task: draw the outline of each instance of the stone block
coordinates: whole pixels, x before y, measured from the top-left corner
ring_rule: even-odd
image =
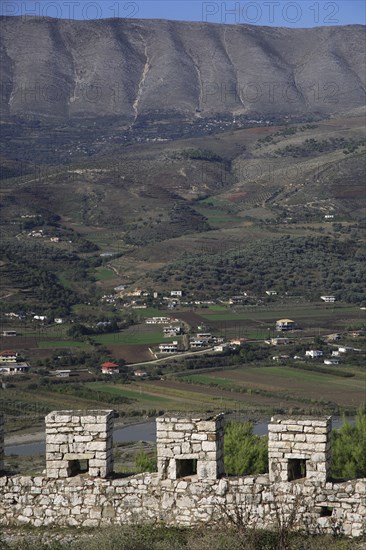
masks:
[[[216,454],[216,442],[203,441],[202,444],[202,450],[206,452],[215,452]]]
[[[184,423],[176,423],[175,426],[175,430],[179,431],[188,432],[192,432],[195,427],[193,423],[189,423],[188,422]]]
[[[286,426],[279,424],[269,424],[268,429],[269,433],[273,432],[275,433],[282,432],[286,432]]]
[[[64,456],[64,461],[81,460],[89,460],[94,458],[95,457],[95,453],[91,452],[83,452],[79,453],[65,453]]]
[[[327,440],[327,436],[324,434],[325,435],[317,434],[306,434],[306,441],[312,443],[326,443]]]

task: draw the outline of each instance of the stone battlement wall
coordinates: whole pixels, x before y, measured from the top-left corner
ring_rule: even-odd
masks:
[[[256,476],[226,477],[223,470],[223,416],[190,418],[165,416],[157,419],[158,473],[122,477],[112,473],[99,461],[96,469],[92,461],[99,460],[93,452],[105,452],[105,463],[111,465],[111,411],[63,411],[52,413],[46,419],[47,448],[46,475],[33,477],[3,475],[0,479],[0,521],[2,525],[17,524],[94,527],[113,524],[163,521],[169,525],[191,526],[236,521],[239,516],[246,518],[251,525],[262,528],[272,528],[295,511],[296,527],[316,532],[340,532],[355,537],[365,534],[366,498],[366,479],[338,482],[327,480],[330,455],[330,418],[315,419],[274,417],[269,429],[270,474]],[[89,461],[89,472],[75,473],[75,463]],[[58,433],[47,430],[51,424],[59,421]],[[67,461],[66,465],[54,468],[55,460]],[[57,435],[62,435],[63,441],[50,443]],[[47,445],[60,445],[57,450]],[[84,432],[82,426],[89,426]]]

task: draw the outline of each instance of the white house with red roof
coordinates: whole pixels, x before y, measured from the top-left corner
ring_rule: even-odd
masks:
[[[119,374],[119,365],[116,364],[111,362],[106,362],[102,364],[101,365],[101,370],[102,374],[106,374],[110,375],[115,374]]]

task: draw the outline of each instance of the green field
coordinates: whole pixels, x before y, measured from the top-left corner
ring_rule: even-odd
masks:
[[[68,340],[67,341],[63,340],[58,340],[60,341],[41,341],[38,343],[38,347],[43,349],[72,348],[82,348],[86,349],[91,347],[89,343],[87,342]]]
[[[358,317],[362,317],[360,310],[357,306],[347,305],[336,305],[333,307],[324,304],[288,304],[284,306],[269,306],[264,309],[255,307],[244,309],[241,311],[233,311],[228,308],[218,310],[210,307],[208,312],[207,308],[198,313],[207,320],[216,321],[237,321],[241,320],[258,321],[275,321],[281,318],[290,318],[296,320],[302,320],[311,321],[312,319],[317,320],[338,319],[343,316]]]
[[[125,389],[125,386],[117,385],[119,384],[110,385],[99,383],[88,383],[87,387],[98,392],[109,394],[115,396],[120,396],[132,399],[142,403],[147,402],[164,405],[165,404],[171,404],[172,400],[168,398],[152,395],[140,391]]]
[[[97,269],[96,267],[94,274],[95,278],[99,281],[107,281],[116,278],[116,274],[110,269],[103,267],[98,267]]]
[[[58,279],[62,286],[67,289],[72,289],[73,287],[72,283],[68,280],[67,275],[67,273],[59,273],[58,275]]]
[[[231,224],[230,225],[231,227],[236,224],[241,224],[243,221],[243,219],[239,217],[224,211],[220,207],[214,208],[210,208],[202,206],[198,206],[195,210],[207,218],[209,224],[213,227],[219,227]],[[210,203],[212,200],[210,198]]]

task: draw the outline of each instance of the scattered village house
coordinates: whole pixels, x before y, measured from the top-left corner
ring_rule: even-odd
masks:
[[[21,362],[23,363],[1,363],[0,366],[0,374],[7,375],[14,375],[28,372],[30,368],[31,367],[27,364],[29,363]]]
[[[7,350],[0,352],[0,363],[17,363],[20,356],[17,352]]]
[[[314,358],[318,358],[323,356],[323,351],[319,350],[308,350],[305,352],[305,356],[308,357]]]
[[[212,337],[211,333],[197,333],[196,335],[197,339],[208,341],[212,339]]]
[[[320,297],[322,301],[326,302],[327,303],[334,303],[336,300],[337,299],[333,296],[328,296],[324,295]]]
[[[338,358],[329,358],[324,360],[324,364],[331,365],[338,365],[340,363],[340,359]]]
[[[217,345],[214,347],[214,351],[218,352],[222,352],[226,351],[229,347],[228,344],[224,343]]]
[[[265,342],[271,345],[277,346],[278,345],[286,345],[290,343],[290,340],[287,338],[271,338],[270,340],[266,340]]]
[[[198,348],[202,348],[208,345],[206,340],[195,339],[191,339],[193,340],[190,340],[190,348],[194,349]]]
[[[239,337],[241,338],[235,338],[230,340],[230,344],[234,346],[240,346],[244,344],[247,342],[247,338],[243,337]]]
[[[178,341],[174,341],[171,343],[164,343],[159,345],[159,349],[160,353],[174,353],[179,351],[178,348]]]
[[[134,371],[134,376],[141,378],[145,378],[147,376],[147,372],[146,371],[138,370],[136,371]]]
[[[102,374],[112,375],[113,374],[119,374],[119,367],[117,364],[110,362],[106,362],[101,365],[101,370]]]
[[[54,371],[54,375],[58,378],[69,378],[71,374],[71,370],[69,369],[59,369]]]
[[[241,295],[233,296],[229,299],[229,304],[234,305],[239,305],[243,304],[246,301],[247,295],[245,294]]]
[[[161,316],[162,317],[153,316],[155,317],[148,318],[145,320],[146,324],[163,324],[176,321],[169,317],[165,317]]]
[[[284,331],[293,330],[295,327],[295,323],[293,320],[289,319],[281,319],[277,321],[276,322],[276,330],[280,331]]]
[[[47,316],[43,315],[39,315],[37,314],[33,316],[33,319],[36,320],[44,321],[47,320]]]
[[[0,374],[9,375],[24,373],[29,371],[30,367],[28,363],[21,360],[21,356],[16,352],[7,350],[0,353]]]
[[[341,339],[341,334],[337,333],[333,333],[335,334],[331,334],[326,337],[327,339],[328,340],[333,341],[337,341]]]
[[[171,325],[163,328],[163,332],[165,337],[176,336],[182,334],[183,331],[181,326],[173,326]]]

